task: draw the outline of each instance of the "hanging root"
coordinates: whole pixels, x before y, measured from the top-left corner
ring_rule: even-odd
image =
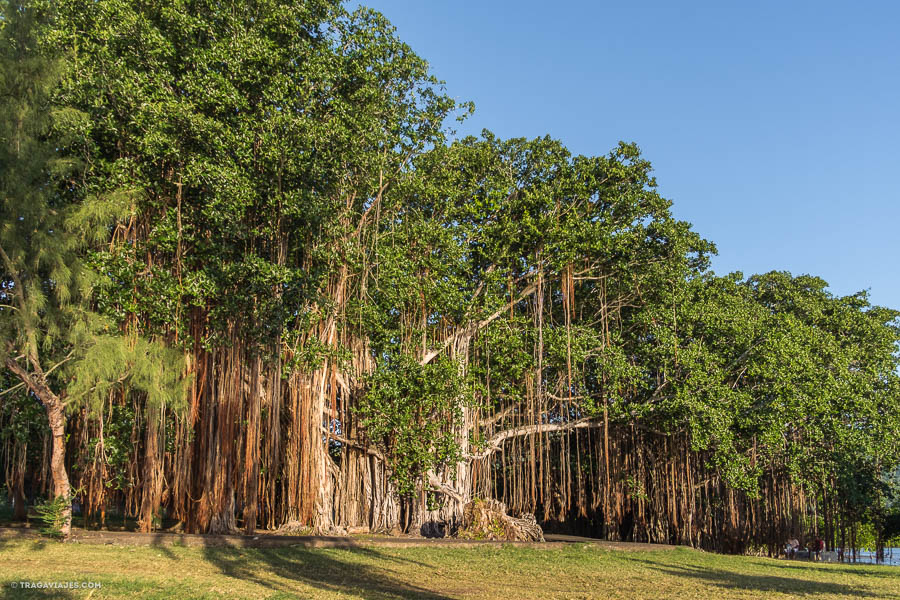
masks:
[[[219,535],[240,535],[241,533],[235,525],[232,515],[217,515],[212,518],[207,533]]]

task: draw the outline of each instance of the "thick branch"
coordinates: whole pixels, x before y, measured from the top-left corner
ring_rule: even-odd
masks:
[[[566,423],[549,423],[524,426],[500,432],[492,437],[487,442],[487,447],[480,452],[469,456],[470,459],[479,460],[487,457],[500,449],[503,442],[509,439],[537,433],[543,433],[596,427],[604,425],[602,421],[598,421],[593,418],[586,418]]]
[[[488,418],[484,419],[479,419],[479,425],[484,426],[489,426],[501,421],[506,417],[513,413],[518,407],[517,405],[511,405],[505,409],[500,412],[495,414]]]
[[[385,456],[379,451],[373,447],[364,445],[339,435],[333,432],[329,432],[327,428],[323,426],[322,429],[326,434],[329,434],[331,439],[338,442],[365,452],[369,455],[376,457],[384,463],[387,468],[388,462]]]
[[[461,495],[449,485],[445,483],[432,472],[428,472],[428,484],[433,487],[437,491],[442,493],[452,498],[461,504],[465,502],[465,498]]]
[[[531,283],[522,290],[515,300],[511,301],[487,317],[462,329],[453,335],[449,336],[444,342],[440,348],[434,349],[425,354],[420,364],[424,365],[430,362],[454,343],[460,339],[471,336],[479,331],[507,312],[511,306],[513,306],[534,293],[537,287],[537,283]]]
[[[61,403],[59,399],[56,395],[46,384],[43,380],[43,373],[31,374],[16,361],[9,356],[5,361],[6,367],[20,379],[41,401],[47,408],[55,408],[59,407]]]

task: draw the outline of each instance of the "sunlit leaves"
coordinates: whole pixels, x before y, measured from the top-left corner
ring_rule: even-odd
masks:
[[[459,376],[457,364],[444,358],[422,366],[411,356],[401,355],[382,362],[378,370],[367,379],[367,391],[359,409],[359,414],[368,436],[385,454],[392,469],[392,476],[401,494],[412,495],[421,476],[430,469],[454,463],[462,457],[452,429],[457,426],[462,415],[461,406],[466,401],[467,387],[464,379]]]

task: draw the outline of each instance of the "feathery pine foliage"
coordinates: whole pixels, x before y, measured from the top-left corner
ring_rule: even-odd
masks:
[[[118,335],[115,323],[94,313],[90,306],[92,286],[98,279],[83,259],[87,240],[108,238],[108,221],[97,217],[104,213],[80,203],[73,192],[74,179],[83,177],[84,162],[70,156],[68,136],[57,132],[87,118],[70,108],[54,108],[49,101],[49,93],[59,81],[59,59],[48,58],[39,52],[34,34],[34,9],[12,2],[5,7],[0,74],[2,84],[0,134],[0,256],[3,260],[2,282],[3,317],[0,326],[4,343],[0,351],[2,359],[43,364],[48,375],[60,367],[60,382],[68,382],[66,403],[77,403],[90,396],[99,401],[110,386],[125,383],[147,392],[151,402],[178,401],[184,394],[179,370],[179,356],[152,342]],[[94,204],[116,209],[119,191],[108,198],[92,199]]]
[[[76,179],[84,177],[85,165],[71,150],[68,132],[73,125],[84,123],[86,116],[71,107],[54,107],[50,100],[52,90],[60,83],[62,60],[41,51],[35,36],[41,15],[32,5],[4,1],[0,49],[0,217],[0,313],[0,359],[45,406],[52,430],[54,495],[50,506],[65,505],[60,514],[60,536],[68,536],[70,513],[69,485],[64,463],[65,410],[92,398],[92,407],[99,409],[105,393],[116,384],[143,390],[151,403],[184,397],[179,355],[161,345],[118,335],[117,324],[91,310],[92,285],[96,278],[84,260],[86,238],[73,231],[72,224],[80,215],[78,194],[73,193]]]

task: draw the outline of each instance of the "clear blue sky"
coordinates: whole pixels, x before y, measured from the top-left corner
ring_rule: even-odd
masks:
[[[900,25],[900,2],[634,2],[498,0],[368,0],[367,5],[385,14],[397,27],[399,36],[428,61],[451,95],[475,103],[476,111],[459,133],[477,133],[485,127],[504,137],[550,135],[561,140],[575,153],[604,154],[620,140],[637,142],[654,165],[661,193],[674,201],[674,213],[719,246],[713,266],[718,273],[740,270],[747,274],[777,269],[819,275],[840,295],[868,288],[875,303],[900,309]]]

